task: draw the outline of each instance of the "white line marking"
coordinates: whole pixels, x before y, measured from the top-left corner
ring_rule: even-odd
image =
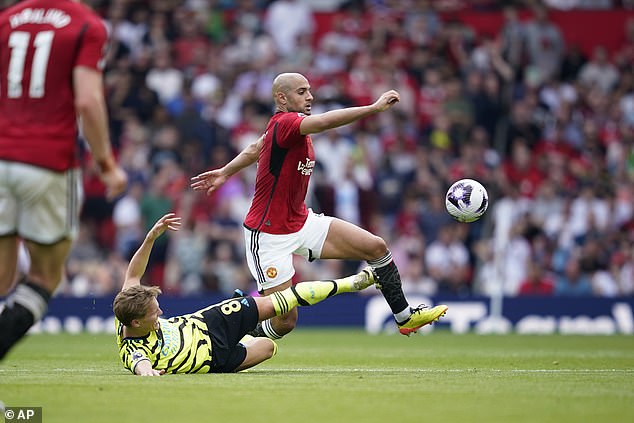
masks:
[[[266,371],[283,372],[312,373],[350,373],[348,372],[382,373],[456,373],[551,373],[634,373],[634,369],[485,369],[481,368],[463,369],[425,369],[403,368],[383,368],[379,369],[367,368],[363,369],[359,368],[352,369],[330,368],[262,368],[253,368],[251,371],[268,372]]]
[[[269,372],[294,373],[406,373],[410,374],[415,373],[495,373],[501,374],[508,373],[526,373],[581,374],[621,373],[625,374],[634,373],[634,369],[496,369],[476,368],[454,369],[426,369],[404,368],[304,368],[274,368],[261,366],[249,370],[249,372],[254,372],[265,373]],[[101,372],[105,373],[110,372],[110,369],[78,368],[56,368],[49,371],[63,373],[90,373]],[[0,374],[9,374],[18,373],[21,375],[26,373],[33,374],[40,374],[47,373],[47,371],[38,370],[20,369],[11,370],[5,369],[0,369]]]

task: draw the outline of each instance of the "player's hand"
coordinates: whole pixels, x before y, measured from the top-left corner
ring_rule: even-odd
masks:
[[[382,94],[373,105],[379,110],[377,111],[382,112],[393,106],[395,104],[400,101],[400,96],[398,92],[394,90],[390,90]]]
[[[191,178],[192,181],[191,186],[195,191],[206,191],[206,194],[209,195],[216,190],[222,186],[226,181],[228,179],[226,175],[223,174],[222,169],[217,169],[205,172],[204,172]]]
[[[181,224],[181,218],[176,216],[174,213],[168,213],[159,219],[148,233],[146,237],[154,241],[167,230],[176,231],[180,230]]]
[[[124,192],[127,186],[128,179],[126,173],[121,167],[117,166],[113,166],[112,168],[100,174],[100,178],[106,187],[106,196],[108,200],[112,200]]]
[[[160,370],[150,369],[149,371],[140,373],[140,376],[160,376],[164,374],[165,374],[165,370]]]

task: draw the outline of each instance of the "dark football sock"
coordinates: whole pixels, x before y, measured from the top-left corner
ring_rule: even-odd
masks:
[[[31,326],[41,319],[47,309],[51,295],[46,290],[24,278],[17,286],[13,294],[8,298],[4,309],[0,315],[0,356],[1,360],[11,348],[27,333]]]
[[[376,260],[369,260],[368,264],[373,267],[378,277],[378,284],[383,295],[394,315],[400,314],[409,309],[409,304],[403,292],[400,276],[397,267],[392,258],[391,252],[389,252],[383,257]]]

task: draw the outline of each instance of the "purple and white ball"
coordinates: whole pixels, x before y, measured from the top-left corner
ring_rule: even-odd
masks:
[[[474,222],[483,216],[488,207],[488,193],[482,184],[472,179],[462,179],[455,182],[447,191],[445,204],[448,212],[455,220],[465,223]]]

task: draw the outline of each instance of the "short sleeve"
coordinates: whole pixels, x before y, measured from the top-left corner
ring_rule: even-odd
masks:
[[[132,371],[132,373],[135,373],[135,369],[138,364],[142,361],[150,361],[146,354],[143,350],[135,350],[130,354],[129,363],[125,363],[126,367]]]
[[[302,113],[287,113],[278,121],[276,139],[278,145],[283,148],[289,148],[298,143],[304,143],[305,136],[300,133],[300,125],[302,121],[306,116]]]
[[[106,52],[108,40],[108,32],[104,22],[97,18],[87,21],[83,34],[79,41],[78,53],[76,57],[75,66],[83,66],[100,71],[103,71],[105,63],[104,57]]]

